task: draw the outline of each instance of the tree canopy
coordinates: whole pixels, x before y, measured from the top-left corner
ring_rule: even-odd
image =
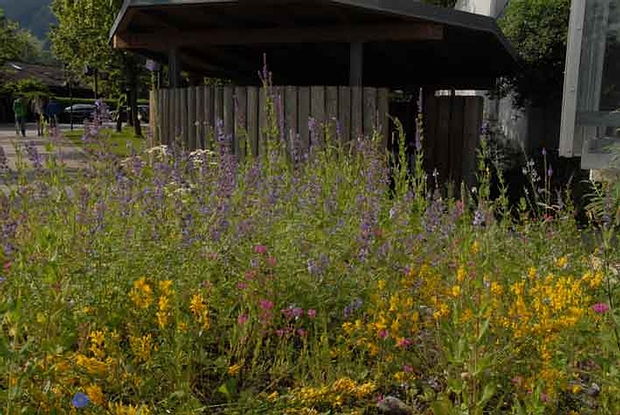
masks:
[[[0,8],[0,72],[7,61],[13,60],[30,61],[36,60],[41,54],[40,44],[36,40],[29,32],[20,29],[18,24],[6,18],[3,9]]]
[[[512,0],[506,9],[504,17],[500,20],[500,24],[508,38],[516,48],[524,60],[524,65],[516,75],[505,79],[501,87],[503,93],[513,92],[516,105],[521,107],[528,103],[538,106],[561,98],[563,87],[564,72],[570,10],[570,0]]]
[[[50,36],[52,43],[52,49],[56,57],[61,60],[74,75],[88,81],[83,69],[87,66],[96,68],[100,71],[106,73],[108,79],[112,82],[104,83],[104,88],[110,93],[117,92],[118,86],[122,77],[123,56],[121,52],[115,50],[108,44],[108,33],[122,4],[122,0],[53,0],[52,9],[58,20],[58,24],[51,29]]]

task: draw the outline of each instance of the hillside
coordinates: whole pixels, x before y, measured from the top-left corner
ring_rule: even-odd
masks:
[[[51,0],[0,0],[0,8],[4,9],[6,15],[10,19],[18,22],[22,28],[29,30],[40,39],[45,40],[51,24],[55,23],[55,18],[50,9]]]

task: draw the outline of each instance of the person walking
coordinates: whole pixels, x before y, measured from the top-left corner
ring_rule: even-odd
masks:
[[[26,121],[27,109],[26,104],[22,98],[22,97],[18,96],[13,103],[13,110],[15,118],[16,132],[16,136],[21,132],[22,136],[26,138]]]
[[[45,105],[43,97],[39,96],[35,96],[31,101],[31,112],[34,114],[37,128],[37,136],[43,136],[43,128],[44,122],[43,118],[44,110]]]

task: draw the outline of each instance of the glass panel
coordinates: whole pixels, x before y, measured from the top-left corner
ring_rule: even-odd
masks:
[[[620,137],[620,89],[620,0],[587,0],[585,14],[580,66],[577,104],[576,135],[581,135],[584,139],[589,141],[589,151],[604,151],[604,142]]]

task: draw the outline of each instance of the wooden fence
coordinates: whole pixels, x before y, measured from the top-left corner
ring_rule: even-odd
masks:
[[[150,120],[155,142],[166,144],[178,139],[187,149],[208,148],[219,127],[223,133],[231,137],[234,154],[242,155],[244,149],[249,147],[254,154],[260,153],[268,129],[267,104],[267,92],[264,88],[236,86],[213,87],[201,86],[179,89],[163,89],[152,91],[150,96],[151,114]],[[389,98],[387,89],[373,88],[312,86],[308,87],[284,86],[270,88],[269,93],[273,100],[273,110],[281,131],[298,139],[302,151],[324,140],[325,129],[320,127],[328,128],[331,136],[347,141],[377,130],[387,139],[388,133]]]
[[[441,181],[450,181],[457,184],[463,181],[472,186],[474,182],[477,163],[477,154],[483,119],[484,98],[477,96],[438,96],[426,100],[424,107],[424,126],[426,161],[427,170],[438,170]]]
[[[267,133],[266,92],[264,88],[236,86],[213,87],[202,86],[186,88],[154,90],[150,96],[150,122],[155,142],[165,144],[178,140],[188,149],[209,148],[217,134],[218,121],[223,133],[232,138],[232,151],[243,158],[246,147],[255,154],[262,154],[263,144]],[[415,135],[415,104],[410,103],[406,109],[400,103],[391,103],[388,89],[367,87],[283,86],[271,88],[269,92],[273,98],[273,111],[281,132],[297,139],[298,149],[304,151],[324,140],[324,130],[321,126],[326,126],[330,135],[348,141],[378,131],[386,144],[392,131],[388,114],[403,118],[409,142]],[[442,182],[448,181],[473,183],[476,165],[476,154],[482,121],[483,98],[474,96],[430,96],[424,100],[424,143],[427,170],[437,169]],[[311,133],[310,123],[313,118],[316,126]]]

